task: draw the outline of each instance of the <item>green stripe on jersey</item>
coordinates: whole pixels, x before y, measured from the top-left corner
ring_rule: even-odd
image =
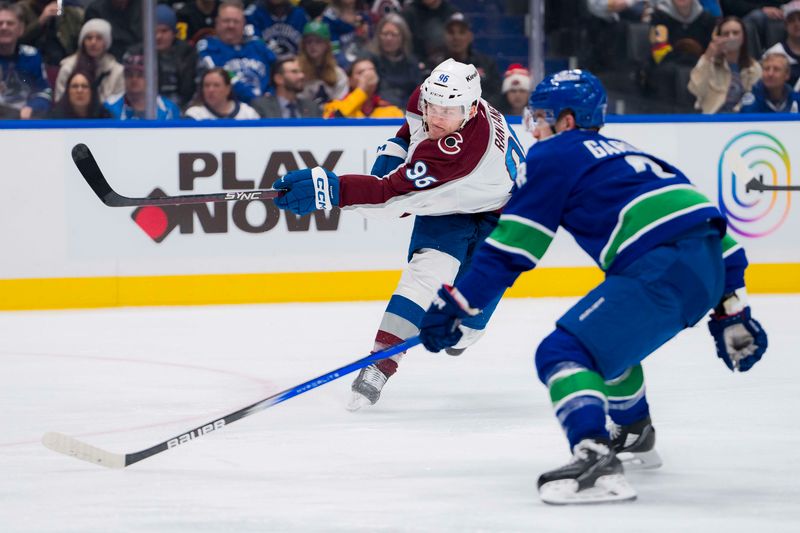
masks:
[[[598,373],[586,370],[581,370],[561,377],[557,377],[549,384],[549,388],[551,400],[556,410],[559,408],[559,403],[566,398],[577,396],[586,395],[606,397],[606,386],[602,378]]]
[[[723,238],[721,243],[722,245],[722,254],[724,258],[735,252],[737,249],[742,248],[740,244],[727,233]]]
[[[636,396],[642,389],[644,385],[644,379],[642,365],[638,364],[625,372],[621,378],[611,381],[606,381],[607,394],[610,400],[615,400],[617,401]]]
[[[709,200],[692,186],[683,184],[663,188],[641,195],[628,204],[621,212],[618,222],[600,256],[600,263],[606,271],[613,262],[617,254],[633,243],[640,237],[657,226],[674,219],[686,213],[706,207],[714,207]]]
[[[497,226],[486,240],[491,245],[508,252],[525,256],[535,264],[540,260],[552,241],[555,234],[544,226],[528,219],[514,215],[501,215]]]

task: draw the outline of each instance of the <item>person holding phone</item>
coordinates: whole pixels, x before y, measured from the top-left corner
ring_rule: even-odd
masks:
[[[710,43],[691,72],[688,90],[696,97],[695,108],[706,114],[738,112],[741,106],[742,97],[749,92],[761,76],[761,65],[749,54],[747,38],[743,23],[738,17],[728,16],[721,19],[714,29]]]

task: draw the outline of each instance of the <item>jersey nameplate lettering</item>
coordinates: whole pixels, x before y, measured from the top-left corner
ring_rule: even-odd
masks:
[[[491,119],[493,127],[495,133],[494,144],[499,150],[505,152],[506,146],[506,140],[505,129],[502,116],[498,110],[491,106],[487,106],[489,111],[489,115]]]
[[[597,141],[593,140],[587,140],[582,143],[597,160],[612,155],[616,155],[628,152],[639,152],[636,148],[625,142],[617,140],[601,140]]]

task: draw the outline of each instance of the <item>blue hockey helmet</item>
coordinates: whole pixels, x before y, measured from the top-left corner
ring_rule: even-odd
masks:
[[[581,128],[599,128],[604,124],[607,104],[606,92],[599,79],[587,71],[577,69],[561,71],[544,78],[530,95],[527,113],[530,113],[531,124],[541,117],[553,126],[562,112],[568,109],[574,113],[576,125]]]

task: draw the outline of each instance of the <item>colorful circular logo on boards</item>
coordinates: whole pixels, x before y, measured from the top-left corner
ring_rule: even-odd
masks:
[[[785,147],[775,136],[759,131],[748,131],[734,137],[723,149],[718,164],[718,204],[721,212],[726,216],[729,228],[735,233],[746,237],[755,238],[766,236],[777,230],[786,219],[790,211],[791,193],[776,190],[759,192],[746,190],[747,183],[753,179],[759,179],[766,185],[788,186],[791,182],[791,171],[789,157]]]

